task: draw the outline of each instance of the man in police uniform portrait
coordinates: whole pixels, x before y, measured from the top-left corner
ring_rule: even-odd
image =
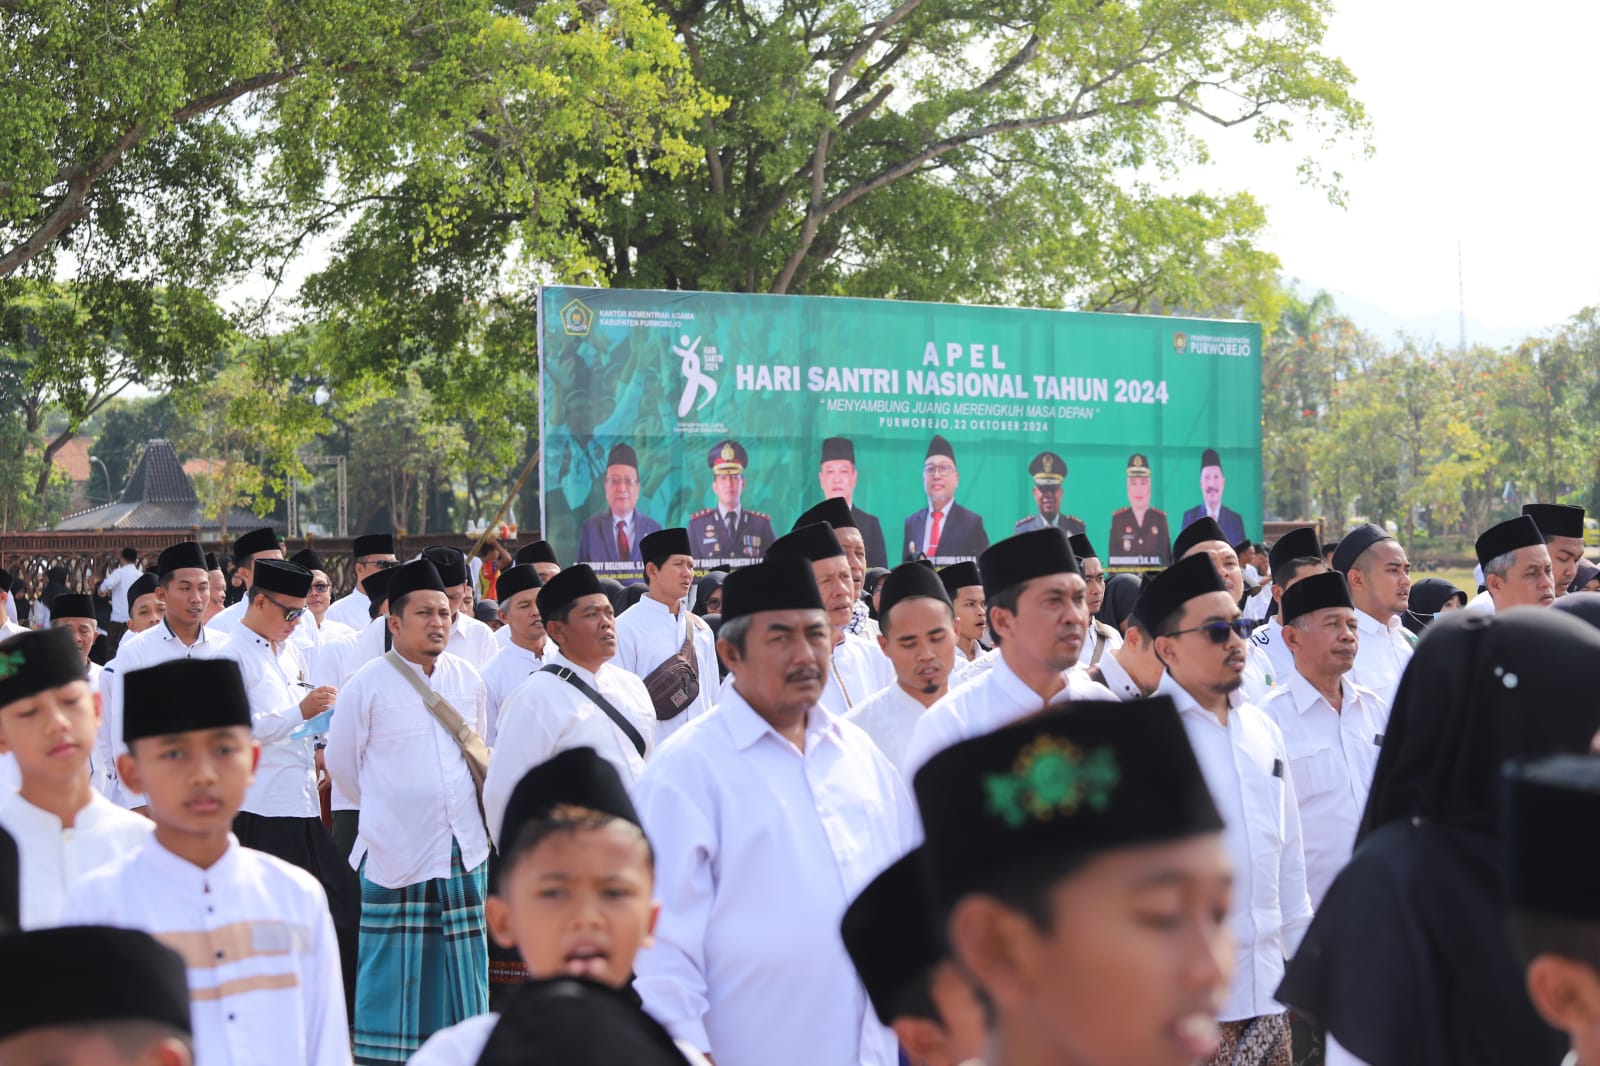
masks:
[[[886,548],[880,523],[877,517],[862,510],[853,502],[858,476],[853,442],[849,438],[831,437],[823,440],[819,480],[825,498],[842,497],[850,507],[852,517],[865,542],[867,567],[888,568]]]
[[[1113,513],[1108,541],[1109,563],[1114,566],[1167,566],[1171,561],[1170,538],[1165,511],[1151,507],[1151,471],[1147,455],[1135,452],[1129,459],[1126,474],[1129,505]]]
[[[1059,528],[1068,535],[1087,533],[1084,523],[1074,515],[1061,515],[1061,506],[1064,480],[1067,473],[1067,464],[1058,454],[1047,451],[1036,455],[1028,467],[1037,511],[1016,522],[1014,532],[1019,533],[1049,527]]]
[[[745,481],[744,472],[748,464],[747,450],[736,441],[724,440],[711,447],[708,456],[708,464],[713,472],[713,487],[717,500],[717,506],[698,511],[690,516],[688,527],[695,559],[762,559],[775,536],[769,515],[743,508],[741,499]]]

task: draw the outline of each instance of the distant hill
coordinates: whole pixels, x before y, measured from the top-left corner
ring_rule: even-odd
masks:
[[[1328,288],[1339,312],[1363,330],[1385,341],[1394,341],[1401,333],[1424,343],[1435,342],[1452,350],[1458,345],[1461,332],[1459,314],[1456,310],[1442,310],[1421,316],[1405,317],[1341,291]],[[1506,347],[1541,333],[1559,323],[1491,326],[1474,319],[1469,315],[1466,321],[1466,337],[1468,345],[1486,345],[1492,347]],[[1304,297],[1309,298],[1325,287],[1294,278],[1290,284]]]

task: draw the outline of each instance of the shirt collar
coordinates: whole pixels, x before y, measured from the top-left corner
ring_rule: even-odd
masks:
[[[1174,702],[1180,714],[1189,714],[1201,717],[1207,721],[1220,726],[1220,722],[1214,714],[1204,708],[1179,684],[1168,673],[1164,675],[1155,693],[1169,696]],[[1228,700],[1230,709],[1236,709],[1245,701],[1242,687],[1229,695]]]
[[[182,643],[181,639],[176,634],[165,617],[161,620],[163,632],[159,638],[165,641],[177,640]],[[208,634],[206,625],[201,623],[195,643],[199,645],[208,641]]]
[[[991,669],[996,678],[992,683],[997,685],[1019,706],[1037,705],[1044,701],[1009,665],[1002,645],[996,652],[993,665]],[[1066,676],[1067,671],[1062,672],[1063,687],[1048,701],[1049,705],[1065,702],[1070,698],[1070,685]]]
[[[947,518],[954,501],[953,496],[947,503],[941,506],[935,506],[930,497],[929,502],[929,519],[935,513],[939,513]]]
[[[637,601],[632,610],[643,606],[647,612],[655,613],[666,619],[676,622],[682,622],[682,612],[686,609],[683,600],[679,604],[679,615],[674,617],[669,607],[653,597],[647,594]]]
[[[778,733],[738,692],[737,681],[722,694],[718,707],[736,749],[746,750],[768,735],[790,750],[794,750],[792,743]],[[819,704],[814,704],[807,713],[805,740],[807,754],[823,739],[837,736],[839,729],[837,719]]]
[[[736,519],[741,512],[743,508],[735,508],[731,510],[723,509],[719,504],[718,511],[719,519],[725,522],[730,516]]]
[[[202,868],[178,856],[162,845],[152,832],[145,845],[144,854],[157,871],[201,890],[210,882],[229,877],[237,864],[240,846],[235,835],[229,833],[227,850],[210,868]]]
[[[1106,681],[1107,687],[1120,697],[1125,696],[1130,699],[1143,698],[1143,693],[1128,671],[1121,664],[1116,655],[1116,649],[1108,649],[1102,656],[1098,665]]]
[[[631,511],[623,516],[618,516],[613,512],[608,512],[611,527],[614,529],[617,522],[622,522],[627,528],[633,528],[635,516],[636,511]]]
[[[1401,625],[1397,617],[1386,624],[1357,607],[1358,631],[1364,633],[1375,633],[1386,634],[1391,633]]]
[[[582,680],[597,690],[600,686],[599,672],[592,672],[566,658],[555,644],[547,639],[546,652],[542,661],[546,665],[556,665],[569,669]],[[602,664],[601,671],[606,670],[606,664]]]
[[[1303,715],[1313,709],[1320,702],[1326,702],[1321,692],[1296,669],[1290,675],[1287,685],[1298,712]],[[1340,677],[1341,699],[1341,706],[1347,706],[1353,698],[1353,689],[1348,677],[1345,675]]]

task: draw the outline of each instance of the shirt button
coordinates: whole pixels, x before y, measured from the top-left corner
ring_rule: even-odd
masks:
[[[225,956],[225,951],[221,950],[217,950],[215,953],[215,957],[218,959],[223,959]]]
[[[231,1021],[237,1020],[235,1014],[231,1013],[228,1016],[228,1020]]]

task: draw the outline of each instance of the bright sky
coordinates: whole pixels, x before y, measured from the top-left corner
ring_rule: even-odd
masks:
[[[1249,189],[1267,206],[1272,232],[1266,243],[1280,255],[1287,273],[1313,286],[1345,292],[1403,318],[1457,309],[1457,241],[1464,257],[1467,317],[1492,326],[1541,330],[1600,300],[1600,223],[1596,105],[1600,98],[1595,49],[1600,39],[1600,4],[1576,0],[1525,0],[1511,5],[1474,0],[1342,0],[1330,27],[1328,49],[1345,60],[1357,77],[1356,95],[1369,108],[1376,154],[1366,161],[1350,152],[1333,162],[1344,174],[1350,202],[1344,210],[1329,205],[1324,194],[1298,184],[1294,164],[1317,146],[1311,140],[1265,150],[1237,131],[1214,138],[1214,190]]]

